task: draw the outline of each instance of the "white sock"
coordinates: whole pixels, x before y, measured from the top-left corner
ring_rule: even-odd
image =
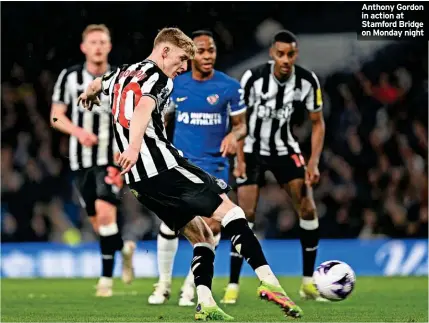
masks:
[[[312,284],[313,282],[313,277],[308,277],[304,276],[302,280],[302,283],[306,285],[307,284]]]
[[[172,278],[172,274],[175,256],[177,252],[179,240],[177,237],[173,239],[167,239],[162,236],[158,233],[157,240],[157,255],[159,275],[159,281],[166,283],[171,284]],[[160,229],[165,234],[172,235],[175,233],[169,229],[163,222]]]
[[[260,281],[266,282],[273,285],[278,286],[280,286],[280,284],[278,280],[272,271],[269,265],[265,265],[258,267],[255,271],[255,272]]]
[[[235,283],[229,283],[228,285],[228,289],[229,288],[237,290],[239,289],[239,285]]]
[[[198,303],[201,303],[208,306],[215,306],[216,304],[211,291],[208,287],[203,285],[199,285],[196,289],[197,289]]]

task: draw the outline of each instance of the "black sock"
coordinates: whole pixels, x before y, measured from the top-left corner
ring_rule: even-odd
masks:
[[[267,265],[267,262],[263,252],[260,244],[253,232],[248,225],[247,220],[243,218],[239,218],[228,223],[225,227],[226,232],[231,238],[232,243],[237,253],[241,254],[244,258],[254,270],[260,267],[260,266]]]
[[[121,235],[118,233],[108,236],[100,236],[100,245],[102,256],[102,277],[112,277],[113,275],[114,260],[115,252],[118,250],[122,250],[123,246],[123,241]]]
[[[229,283],[238,284],[241,270],[243,263],[243,258],[240,254],[239,255],[235,249],[234,245],[231,243],[230,262],[230,278]]]
[[[319,228],[311,230],[307,230],[300,227],[300,240],[302,248],[303,262],[303,277],[312,277],[313,275],[316,258],[317,254],[317,250],[319,239]]]
[[[203,285],[211,289],[212,285],[212,281],[214,273],[214,259],[215,255],[212,249],[206,246],[197,245],[194,249],[193,255],[193,259],[191,263],[191,267],[194,277],[195,286]]]

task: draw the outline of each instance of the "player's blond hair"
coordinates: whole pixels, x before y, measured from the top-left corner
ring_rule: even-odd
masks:
[[[84,30],[82,34],[82,42],[85,41],[86,36],[90,33],[94,31],[100,31],[106,33],[110,40],[110,32],[106,25],[102,24],[89,24]]]
[[[154,47],[161,43],[166,42],[170,43],[175,46],[184,50],[187,55],[192,59],[194,58],[196,51],[196,47],[192,39],[189,37],[178,28],[163,28],[156,37],[154,41]]]

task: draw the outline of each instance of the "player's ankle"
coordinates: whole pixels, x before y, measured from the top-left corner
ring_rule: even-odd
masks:
[[[313,279],[313,277],[305,276],[302,278],[302,282],[304,285],[311,284],[314,282]]]
[[[197,289],[198,303],[202,304],[206,306],[215,306],[217,305],[212,295],[212,293],[208,286],[202,285],[200,285],[195,288]]]
[[[110,287],[113,283],[113,278],[111,277],[101,276],[99,279],[98,284],[101,285],[105,286],[110,285]]]
[[[172,277],[167,277],[163,276],[165,277],[160,277],[159,282],[158,280],[158,284],[162,285],[171,286],[172,281]]]
[[[233,289],[237,290],[239,289],[239,285],[236,283],[229,283],[227,287],[229,289]]]
[[[255,269],[255,272],[259,279],[263,282],[276,286],[281,286],[277,278],[272,271],[269,265],[264,265]]]

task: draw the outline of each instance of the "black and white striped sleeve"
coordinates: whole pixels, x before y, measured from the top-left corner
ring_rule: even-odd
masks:
[[[161,75],[157,70],[152,73],[148,74],[147,78],[139,82],[141,89],[142,96],[148,96],[154,99],[157,108],[168,98],[172,91],[173,87],[173,83],[171,79],[167,78],[163,75]]]
[[[102,83],[101,81],[102,87],[102,93],[108,96],[111,91],[111,88],[114,82],[120,71],[120,69],[119,68],[114,71],[110,72],[107,73],[102,76]]]
[[[314,72],[311,72],[311,76],[309,80],[311,87],[309,92],[305,99],[305,101],[306,107],[309,112],[317,112],[322,110],[323,106],[322,93],[321,89],[320,84],[317,77]]]
[[[60,74],[55,84],[52,99],[52,103],[57,103],[69,105],[70,103],[70,93],[67,87],[68,87],[68,77],[69,73],[67,69],[64,69]]]
[[[240,82],[241,88],[243,89],[244,93],[244,101],[245,105],[249,108],[253,105],[254,101],[254,92],[252,89],[254,81],[252,70],[248,69],[243,75]]]

